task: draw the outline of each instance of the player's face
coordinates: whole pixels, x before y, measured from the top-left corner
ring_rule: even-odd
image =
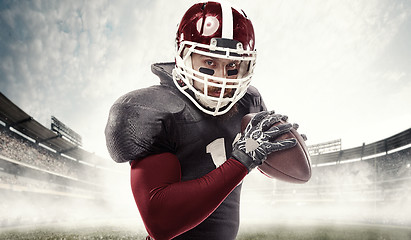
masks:
[[[240,65],[240,62],[227,59],[223,59],[206,56],[199,54],[193,53],[191,57],[193,69],[200,72],[211,76],[216,77],[231,79],[235,79],[237,78]],[[219,97],[221,92],[221,88],[213,86],[208,86],[208,96]],[[198,90],[204,92],[204,84],[201,82],[193,80],[193,86]],[[230,88],[226,88],[224,95],[224,97],[231,97],[235,91]],[[215,80],[209,79],[208,82],[222,83]],[[199,78],[203,79],[200,75]]]

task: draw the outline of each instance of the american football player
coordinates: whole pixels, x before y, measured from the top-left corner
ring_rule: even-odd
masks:
[[[291,124],[283,124],[276,127],[271,126],[286,117],[267,110],[257,89],[250,85],[255,65],[256,55],[254,30],[251,22],[244,12],[222,2],[213,1],[194,4],[185,14],[180,22],[176,36],[176,53],[174,62],[152,64],[152,71],[160,78],[160,84],[128,93],[118,99],[111,108],[105,132],[108,151],[115,162],[131,162],[131,188],[138,208],[149,235],[148,239],[205,239],[222,240],[235,239],[239,228],[239,204],[242,179],[254,168],[261,164],[269,153],[293,147],[296,143],[295,138],[277,142],[276,138],[292,128]],[[240,134],[240,124],[243,116],[253,112],[259,112],[250,122],[244,132]]]

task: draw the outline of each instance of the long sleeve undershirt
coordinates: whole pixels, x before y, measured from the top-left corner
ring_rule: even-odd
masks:
[[[133,195],[146,228],[150,236],[157,240],[170,239],[183,233],[195,227],[208,217],[221,203],[227,196],[242,180],[247,175],[248,171],[246,167],[239,162],[230,158],[226,162],[216,169],[198,179],[182,182],[180,165],[176,155],[169,153],[163,153],[161,154],[149,156],[141,160],[133,161],[131,165],[131,184]]]

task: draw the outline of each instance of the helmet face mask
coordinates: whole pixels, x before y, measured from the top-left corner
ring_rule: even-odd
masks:
[[[255,64],[256,54],[254,50],[254,32],[251,23],[246,17],[233,8],[229,7],[220,6],[220,3],[213,2],[195,4],[188,10],[180,23],[176,41],[177,45],[175,58],[176,66],[173,72],[173,79],[178,89],[184,94],[201,110],[206,113],[214,116],[223,114],[229,111],[239,99],[243,97],[246,92],[251,80]],[[193,56],[197,55],[212,59],[213,61],[225,63],[235,63],[231,69],[225,70],[226,75],[215,74],[213,69],[207,67],[193,68]],[[224,33],[222,19],[228,15],[232,17],[231,24],[231,34],[226,34],[229,38],[222,36]],[[221,13],[228,9],[230,13]]]

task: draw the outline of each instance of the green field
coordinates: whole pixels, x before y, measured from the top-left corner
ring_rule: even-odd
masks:
[[[411,239],[411,228],[403,227],[392,227],[384,226],[335,224],[326,226],[310,225],[297,225],[293,226],[287,225],[275,225],[257,228],[250,228],[251,230],[241,230],[237,240],[269,240],[284,239],[307,240],[358,240],[407,240]],[[99,227],[79,227],[63,229],[60,227],[31,227],[8,229],[1,230],[0,235],[0,239],[54,239],[69,240],[92,239],[100,240],[105,239],[145,239],[145,233],[131,230],[130,228],[107,226],[103,227]]]

